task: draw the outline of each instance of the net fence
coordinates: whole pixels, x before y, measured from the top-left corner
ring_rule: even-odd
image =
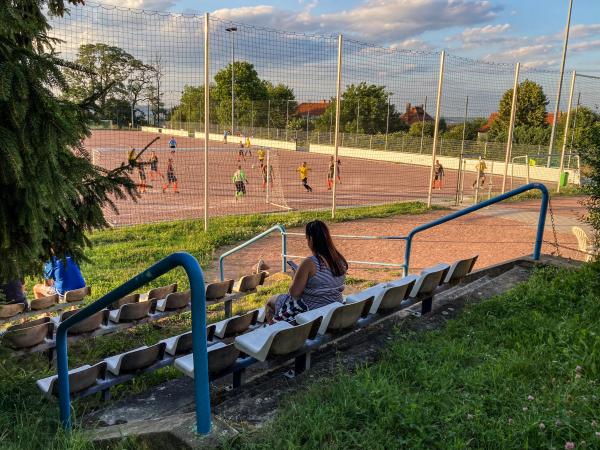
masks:
[[[204,189],[207,185],[208,216],[332,208],[334,183],[336,207],[371,205],[410,200],[430,200],[436,203],[474,202],[500,191],[504,181],[508,188],[538,180],[553,188],[561,181],[559,163],[569,89],[562,90],[554,144],[549,144],[555,109],[558,73],[528,68],[520,70],[513,140],[506,167],[512,90],[516,67],[444,55],[444,70],[440,74],[440,53],[381,47],[349,39],[342,40],[340,114],[336,117],[336,83],[338,72],[338,36],[314,35],[262,28],[209,17],[207,43],[204,38],[205,16],[149,12],[90,3],[72,8],[69,16],[51,18],[52,34],[59,40],[54,49],[62,58],[81,65],[86,71],[64,69],[71,88],[62,95],[81,100],[101,90],[91,136],[85,142],[96,164],[108,168],[119,166],[151,143],[130,174],[137,182],[141,195],[137,202],[117,199],[118,214],[107,210],[109,223],[121,225],[204,217]],[[582,113],[597,106],[596,78],[577,76],[577,99],[571,107],[581,105],[570,125],[574,137],[566,152],[565,167],[570,183],[580,183],[578,150],[586,143],[578,137],[585,124]],[[209,129],[204,128],[204,44],[209,48]],[[204,180],[204,132],[208,131],[208,178]],[[339,118],[338,157],[335,161],[335,121]],[[435,122],[439,125],[435,161],[432,156]],[[443,84],[439,97],[439,118],[435,115],[440,76]]]

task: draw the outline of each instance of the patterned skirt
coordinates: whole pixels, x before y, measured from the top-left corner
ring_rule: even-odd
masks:
[[[281,321],[294,322],[296,315],[310,310],[301,298],[295,298],[288,294],[282,294],[277,297],[275,308],[275,313],[272,321]]]

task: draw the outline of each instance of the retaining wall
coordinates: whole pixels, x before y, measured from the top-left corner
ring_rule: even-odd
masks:
[[[338,155],[342,157],[350,157],[393,162],[431,167],[432,161],[431,155],[408,153],[394,151],[370,150],[361,148],[343,147],[338,147]],[[559,176],[559,168],[549,168],[535,165],[537,166],[529,166],[529,179],[536,180],[554,182],[558,182]],[[508,177],[512,175],[516,177],[523,178],[527,178],[527,164],[508,163]],[[504,162],[485,160],[487,167],[486,172],[496,175],[503,175],[505,166]],[[459,158],[453,157],[441,156],[437,158],[445,169],[454,170],[458,170]],[[309,148],[309,152],[331,155],[334,153],[334,147],[329,145],[310,144]],[[463,163],[466,171],[471,172],[475,172],[479,159],[465,158]],[[579,182],[579,176],[574,169],[566,169],[569,174],[569,179],[573,182]]]

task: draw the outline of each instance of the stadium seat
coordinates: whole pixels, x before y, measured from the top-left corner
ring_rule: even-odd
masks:
[[[114,375],[118,376],[122,374],[135,372],[146,368],[157,362],[163,358],[166,344],[163,341],[149,347],[145,346],[105,359],[107,366],[107,370]]]
[[[262,323],[266,322],[265,321],[266,315],[266,308],[264,307],[262,307],[258,309],[257,322]]]
[[[232,344],[226,344],[219,341],[207,349],[208,357],[208,371],[210,375],[215,375],[223,372],[232,367],[236,362],[241,352]],[[194,369],[193,354],[190,354],[176,359],[174,365],[177,368],[190,377],[194,378]]]
[[[115,323],[137,321],[135,320],[140,320],[148,316],[152,311],[155,305],[154,301],[149,300],[141,302],[125,304],[118,309],[110,311],[109,316],[110,321]]]
[[[475,255],[468,258],[462,259],[455,261],[451,264],[445,277],[443,283],[450,283],[455,284],[471,272],[478,258],[478,255]]]
[[[160,341],[165,343],[165,352],[170,355],[176,356],[188,353],[192,351],[192,332],[190,331],[185,333],[165,339]],[[215,325],[213,324],[206,327],[207,342],[211,342],[214,336]]]
[[[157,299],[164,299],[168,294],[176,292],[178,287],[177,283],[172,284],[152,289],[147,293],[146,297],[148,300]]]
[[[206,299],[207,303],[211,302],[215,302],[223,299],[227,294],[231,293],[234,285],[234,280],[230,279],[222,282],[218,282],[210,283],[206,285]]]
[[[578,242],[578,250],[583,253],[584,258],[583,258],[586,263],[592,261],[597,250],[593,245],[585,230],[580,227],[574,226],[571,229],[576,238]]]
[[[98,329],[103,325],[107,325],[109,312],[106,308],[77,323],[68,329],[68,335],[75,335],[92,332]],[[56,327],[62,322],[80,311],[82,309],[75,309],[73,310],[64,312],[59,316],[51,319],[55,323]]]
[[[8,318],[13,317],[25,311],[26,305],[23,303],[13,303],[11,304],[4,304],[0,305],[0,318]]]
[[[50,340],[53,336],[54,326],[49,317],[44,317],[39,319],[8,327],[6,331],[2,336],[3,341],[13,348],[16,349],[20,349],[32,347],[42,343],[47,339]]]
[[[168,311],[174,311],[182,309],[190,305],[191,297],[191,290],[187,290],[182,292],[175,292],[168,294],[165,298],[157,300],[156,306],[156,310],[163,312]]]
[[[255,291],[258,286],[263,284],[267,273],[263,271],[257,274],[242,276],[234,286],[233,289],[235,292],[244,293],[249,293]]]
[[[80,367],[69,371],[69,386],[71,394],[76,394],[85,390],[95,385],[100,380],[105,379],[107,363],[103,361],[92,366],[86,365]],[[58,376],[54,375],[40,380],[35,381],[38,387],[46,397],[58,396]]]
[[[371,307],[373,300],[372,296],[346,304],[335,302],[322,307],[307,311],[296,316],[296,323],[303,324],[312,322],[321,317],[320,326],[318,330],[318,334],[322,335],[328,332],[334,332],[349,328],[355,325],[361,316],[365,317],[368,313]]]
[[[346,303],[352,303],[373,297],[373,301],[369,313],[374,314],[382,310],[388,310],[397,308],[401,306],[401,302],[407,298],[418,276],[416,275],[409,275],[398,280],[390,282],[382,283],[346,297]]]
[[[46,309],[58,304],[59,300],[59,295],[57,294],[56,294],[36,299],[32,299],[29,303],[29,307],[32,311],[36,311]]]
[[[78,302],[83,300],[86,296],[91,295],[91,286],[86,286],[79,289],[74,290],[66,291],[63,297],[65,303],[69,303]]]
[[[424,269],[420,274],[415,282],[408,299],[402,302],[402,306],[408,306],[421,300],[421,314],[425,314],[431,311],[432,306],[433,294],[437,287],[442,284],[448,273],[450,266],[444,263],[441,263],[429,268]]]
[[[252,310],[242,315],[237,315],[226,319],[215,324],[215,336],[221,339],[233,336],[244,332],[248,330],[250,326],[255,325],[258,317],[258,310]]]
[[[134,303],[138,303],[140,298],[140,294],[136,293],[132,293],[123,297],[117,301],[109,305],[108,309],[113,310],[118,309],[122,306],[126,304]]]
[[[295,352],[301,349],[304,345],[306,340],[314,337],[315,332],[314,328],[320,324],[320,318],[300,325],[294,326],[286,322],[278,322],[272,325],[260,328],[240,336],[236,337],[234,343],[236,348],[259,361],[263,362],[269,357],[287,355]]]

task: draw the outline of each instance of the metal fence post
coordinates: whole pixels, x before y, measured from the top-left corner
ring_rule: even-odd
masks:
[[[343,38],[342,34],[338,34],[338,51],[337,72],[336,95],[335,127],[334,146],[334,171],[333,176],[332,199],[332,206],[331,215],[332,219],[335,218],[336,205],[337,169],[338,152],[339,142],[339,127],[340,123],[341,101],[342,64],[342,60]]]
[[[563,141],[560,160],[559,169],[559,173],[557,187],[556,193],[560,192],[561,179],[562,173],[564,169],[564,160],[566,148],[568,140],[568,136],[570,124],[572,105],[574,91],[576,78],[576,73],[575,69],[572,73],[568,104],[567,115],[564,131]]]
[[[426,95],[423,110],[423,115],[421,125],[421,129],[422,128],[421,132],[420,149],[419,154],[421,154],[423,149],[424,131],[425,120],[427,107],[427,101],[428,99]]]
[[[506,148],[505,161],[502,185],[501,193],[504,194],[506,187],[506,181],[508,169],[512,148],[514,125],[516,113],[518,90],[520,63],[517,63],[515,67],[515,72],[513,88],[513,92],[511,108],[511,113],[508,131],[507,144]]]
[[[567,53],[569,32],[570,27],[571,15],[573,0],[570,0],[569,3],[567,21],[565,29],[565,33],[560,71],[555,108],[548,151],[547,167],[551,167],[551,162],[554,143],[556,126],[558,119],[563,80],[566,57]]]
[[[209,135],[209,112],[210,108],[209,81],[209,13],[205,13],[204,45],[204,230],[207,231],[208,227],[208,163]]]
[[[440,63],[436,103],[435,120],[432,153],[432,161],[430,171],[429,184],[428,191],[427,206],[431,207],[432,194],[434,175],[434,171],[437,147],[437,142],[439,130],[440,112],[444,72],[445,56],[445,51],[442,51],[440,55]]]

